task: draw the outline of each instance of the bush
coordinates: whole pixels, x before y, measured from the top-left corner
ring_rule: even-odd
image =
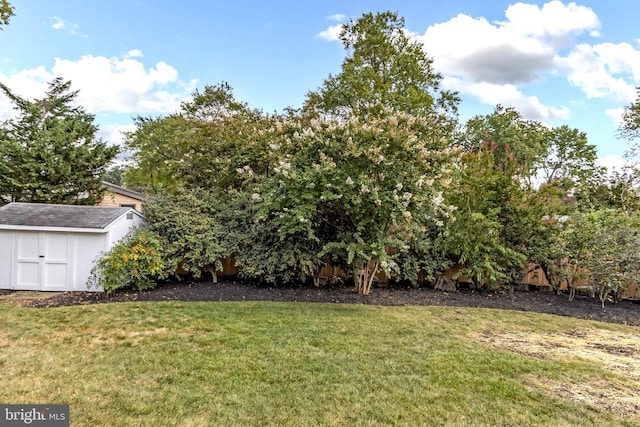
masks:
[[[155,280],[162,274],[164,267],[160,251],[160,242],[154,234],[145,230],[138,230],[126,237],[98,260],[92,270],[89,282],[89,287],[102,287],[107,294],[124,287],[131,286],[138,290],[150,289],[156,286]]]

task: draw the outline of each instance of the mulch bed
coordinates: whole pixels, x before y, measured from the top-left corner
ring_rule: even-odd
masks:
[[[156,289],[140,292],[122,290],[110,296],[94,292],[68,292],[48,298],[31,301],[25,306],[34,307],[49,307],[132,301],[275,301],[360,304],[388,306],[450,306],[491,308],[544,313],[614,323],[640,326],[640,304],[630,301],[623,301],[618,304],[607,303],[603,309],[599,300],[587,297],[577,297],[570,302],[567,295],[538,291],[493,292],[487,291],[480,292],[468,291],[445,292],[426,287],[418,288],[393,287],[387,288],[374,288],[368,296],[359,295],[349,286],[328,286],[316,287],[303,285],[270,287],[255,284],[232,281],[224,281],[216,284],[209,282],[185,282],[160,284]]]

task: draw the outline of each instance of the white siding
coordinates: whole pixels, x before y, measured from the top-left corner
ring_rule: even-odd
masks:
[[[108,229],[109,241],[109,248],[113,247],[117,243],[124,237],[129,233],[132,228],[137,228],[144,224],[144,218],[140,217],[136,212],[132,211],[132,218],[127,220],[127,215],[121,217],[116,221],[110,225]]]
[[[0,230],[0,289],[10,289],[12,281],[12,267],[14,263],[13,253],[14,245],[14,231]]]
[[[73,282],[70,290],[79,291],[102,291],[102,289],[94,288],[87,288],[87,281],[96,260],[108,249],[106,233],[94,234],[77,233],[75,237],[75,253],[74,260],[75,266],[74,271]]]

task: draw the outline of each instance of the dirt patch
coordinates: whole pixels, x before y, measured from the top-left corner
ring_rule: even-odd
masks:
[[[577,297],[572,301],[567,300],[569,296],[537,291],[521,292],[475,292],[469,291],[445,292],[426,287],[420,288],[404,287],[374,288],[369,296],[358,295],[350,286],[326,286],[318,287],[303,285],[292,285],[272,287],[235,281],[226,281],[215,284],[210,282],[178,283],[165,283],[152,290],[140,292],[130,291],[122,291],[108,297],[104,293],[88,292],[67,292],[47,298],[28,302],[22,305],[33,307],[48,307],[130,301],[273,301],[366,304],[371,305],[394,306],[416,305],[429,306],[451,306],[505,309],[521,311],[545,313],[606,322],[640,326],[640,304],[629,301],[623,301],[618,304],[607,304],[603,310],[598,300],[587,297]]]
[[[640,394],[640,342],[635,334],[612,331],[590,329],[555,334],[547,333],[504,333],[486,332],[473,338],[479,343],[499,349],[540,359],[564,361],[584,361],[615,374],[611,379],[595,378],[568,379],[560,380],[534,376],[525,378],[526,383],[531,387],[542,391],[550,397],[564,399],[591,406],[600,410],[605,410],[624,416],[640,416],[640,402],[637,398]]]

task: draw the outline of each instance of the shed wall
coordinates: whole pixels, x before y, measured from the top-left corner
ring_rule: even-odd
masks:
[[[14,231],[0,230],[0,289],[11,289],[11,275],[13,260],[13,256],[12,254],[14,246]]]

